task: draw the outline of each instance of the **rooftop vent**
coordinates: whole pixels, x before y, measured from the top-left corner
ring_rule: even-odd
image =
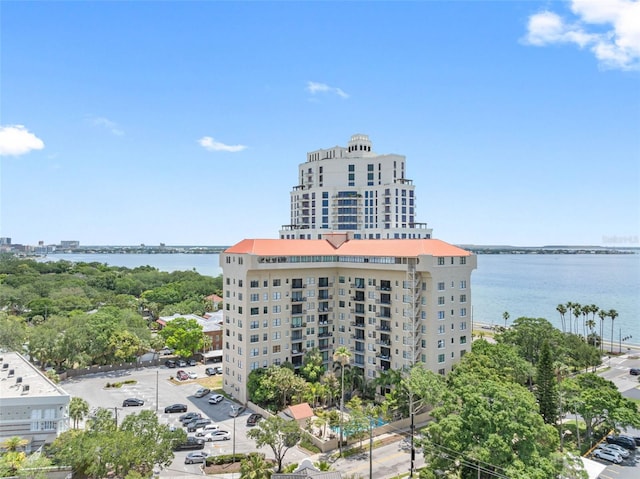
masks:
[[[22,377],[16,377],[16,384],[18,384],[22,383],[23,379]]]
[[[29,388],[30,388],[28,384],[24,384],[22,388],[23,395],[24,393],[29,393]]]
[[[3,369],[8,369],[9,365],[8,363],[3,363],[2,368]]]
[[[15,371],[14,369],[10,369],[8,373],[8,377],[13,377],[15,375]]]

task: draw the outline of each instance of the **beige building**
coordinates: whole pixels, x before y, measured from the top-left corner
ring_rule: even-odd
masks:
[[[0,353],[1,368],[0,373],[0,442],[14,436],[18,436],[28,440],[27,450],[32,450],[46,443],[51,443],[61,433],[67,430],[69,426],[68,408],[70,401],[70,396],[58,386],[52,382],[38,369],[18,353],[12,352]]]
[[[282,226],[279,238],[284,239],[321,239],[326,232],[347,232],[353,239],[400,239],[431,238],[432,231],[425,223],[417,222],[417,201],[413,181],[407,178],[405,157],[397,154],[377,154],[372,149],[372,143],[367,135],[357,134],[352,136],[346,147],[338,146],[307,153],[307,160],[298,166],[298,179],[290,194],[291,206],[290,223]]]
[[[435,239],[348,240],[347,234],[333,234],[321,239],[246,239],[227,249],[220,257],[224,280],[224,390],[242,402],[248,401],[246,387],[248,374],[254,369],[290,362],[297,368],[301,366],[305,351],[318,347],[328,368],[332,366],[332,352],[342,345],[352,351],[351,365],[362,368],[366,378],[373,379],[383,371],[421,362],[431,370],[445,375],[471,346],[471,273],[476,267],[476,255],[457,247]]]

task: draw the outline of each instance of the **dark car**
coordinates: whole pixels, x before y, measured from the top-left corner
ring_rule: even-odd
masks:
[[[175,368],[176,366],[176,362],[173,360],[166,360],[165,362],[165,366],[168,368]]]
[[[183,404],[174,404],[169,406],[165,407],[164,411],[165,413],[169,413],[186,412],[187,410],[187,405]]]
[[[197,365],[197,361],[194,359],[191,359],[187,360],[187,365],[190,366],[195,366]]]
[[[202,417],[200,413],[198,412],[190,412],[188,413],[183,415],[179,417],[180,422],[185,426],[189,423],[193,421]]]
[[[253,413],[248,418],[246,424],[248,426],[255,426],[262,418],[261,414]]]
[[[606,438],[607,443],[612,444],[616,444],[630,450],[636,450],[636,442],[632,437],[624,435],[615,436],[611,435]]]
[[[205,463],[208,456],[205,452],[192,452],[187,454],[185,458],[185,464]]]
[[[635,375],[636,376],[640,375],[640,368],[631,368],[629,372],[630,372],[631,375]]]
[[[144,405],[144,401],[140,399],[136,398],[128,398],[123,401],[122,407],[135,406],[142,406]]]
[[[194,432],[203,427],[207,425],[212,423],[211,419],[205,418],[200,418],[188,423],[186,426],[188,432]]]
[[[204,449],[204,445],[205,441],[203,439],[192,437],[187,437],[185,442],[180,443],[175,445],[174,448],[175,451],[188,450],[199,450]]]
[[[205,369],[205,374],[209,376],[212,376],[217,374],[217,373],[216,369],[212,367],[209,367]]]

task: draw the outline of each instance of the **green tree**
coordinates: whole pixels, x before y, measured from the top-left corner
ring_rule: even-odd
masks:
[[[344,397],[345,389],[344,385],[345,369],[345,365],[349,362],[351,357],[351,353],[348,348],[344,346],[340,346],[334,351],[333,358],[334,362],[339,363],[341,368],[341,385],[340,389],[341,393],[340,410],[340,435],[339,439],[340,451],[340,455],[342,455],[343,430],[344,414]]]
[[[165,341],[168,347],[174,349],[175,353],[180,356],[187,357],[202,349],[203,343],[203,330],[201,325],[194,319],[190,319],[178,317],[168,322],[166,326],[158,333]]]
[[[265,460],[264,454],[254,453],[250,453],[240,462],[240,479],[270,479],[273,472],[273,468],[269,462]]]
[[[289,449],[297,444],[301,438],[302,433],[296,421],[287,421],[279,416],[273,416],[259,422],[255,428],[247,432],[247,437],[255,440],[257,449],[266,445],[270,447],[273,452],[277,465],[277,472],[281,472],[283,459]]]
[[[607,316],[611,319],[611,327],[610,346],[610,350],[613,354],[614,348],[614,323],[615,319],[619,316],[619,314],[615,309],[611,309],[607,312]]]
[[[323,358],[318,348],[310,348],[305,354],[300,372],[300,373],[304,379],[310,382],[317,382],[325,371],[323,364]]]
[[[79,397],[72,397],[69,406],[69,416],[73,421],[73,426],[76,430],[78,427],[78,423],[82,420],[88,415],[89,411],[89,404],[83,399]]]
[[[558,417],[558,394],[555,374],[549,346],[547,342],[543,342],[540,357],[537,367],[536,382],[536,394],[541,414],[546,424],[556,424]]]
[[[8,350],[21,351],[24,344],[27,338],[27,326],[25,321],[23,318],[9,315],[4,311],[0,311],[0,348]]]

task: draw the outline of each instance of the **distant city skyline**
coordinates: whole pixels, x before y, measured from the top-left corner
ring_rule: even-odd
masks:
[[[245,238],[277,238],[279,229],[290,221],[290,191],[297,183],[297,167],[311,150],[345,144],[353,133],[369,134],[377,153],[403,155],[418,198],[417,220],[433,228],[433,237],[455,244],[531,246],[562,245],[640,246],[640,2],[627,0],[592,2],[575,0],[567,2],[251,2],[2,2],[2,58],[0,124],[0,236],[29,246],[77,239],[81,245],[232,245]]]

